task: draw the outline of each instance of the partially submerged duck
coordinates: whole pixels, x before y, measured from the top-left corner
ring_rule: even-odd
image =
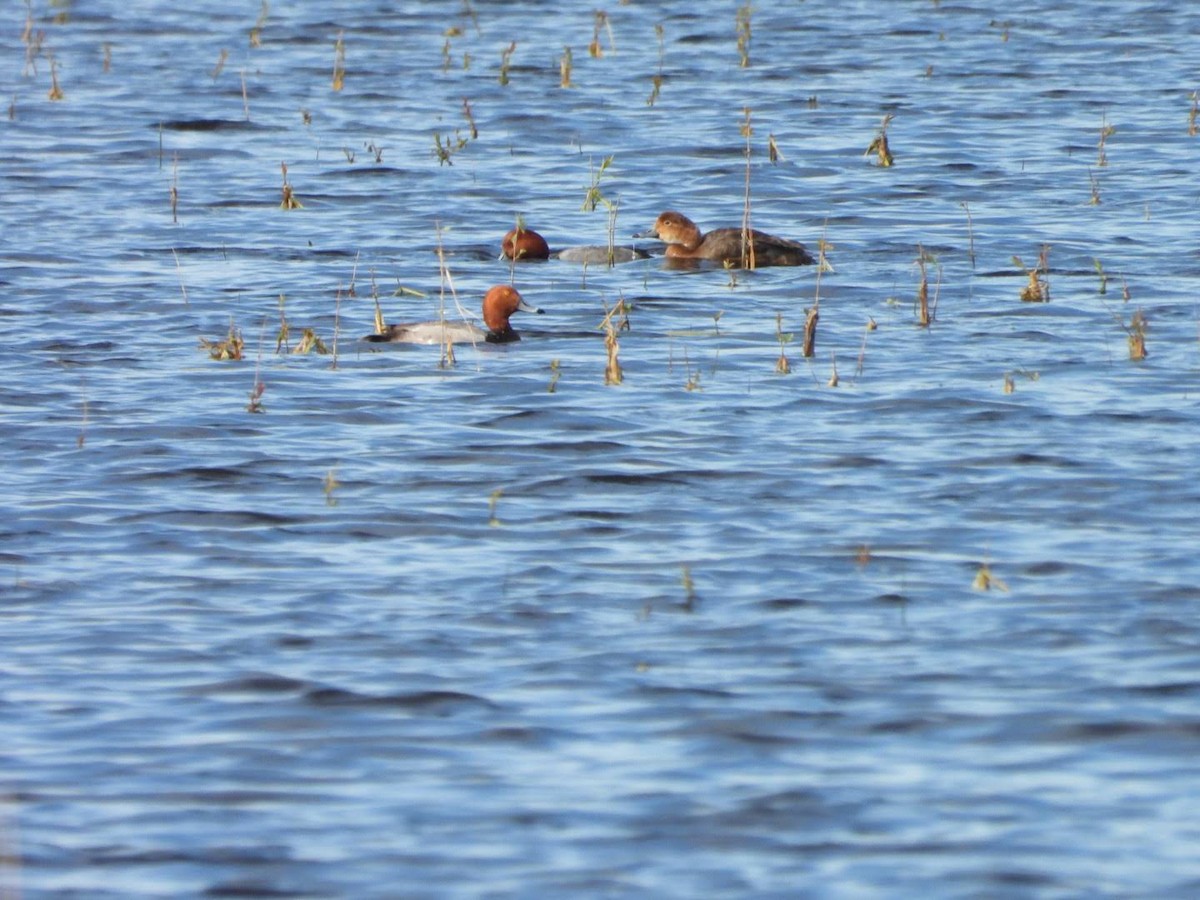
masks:
[[[603,245],[592,245],[569,248],[553,253],[543,236],[529,228],[517,227],[505,234],[501,243],[502,258],[512,260],[544,260],[553,256],[567,262],[591,265],[607,265],[649,258],[650,254],[640,249],[629,247],[610,247]]]
[[[543,237],[535,231],[518,226],[505,234],[501,242],[502,256],[507,259],[524,260],[544,260],[549,258],[550,254],[549,246]]]
[[[393,342],[423,344],[475,343],[479,342],[500,343],[519,341],[521,336],[510,326],[509,319],[517,310],[541,314],[542,310],[527,303],[516,289],[508,285],[497,285],[488,290],[482,301],[482,312],[486,330],[470,323],[443,321],[393,324],[386,326],[384,333],[368,335],[365,340],[373,342]]]
[[[743,231],[739,228],[721,228],[703,233],[695,223],[683,214],[675,211],[666,211],[658,216],[652,228],[641,236],[655,236],[667,244],[666,256],[671,259],[706,260],[733,267],[791,266],[812,264],[814,260],[802,243],[750,229],[748,245],[743,248]]]

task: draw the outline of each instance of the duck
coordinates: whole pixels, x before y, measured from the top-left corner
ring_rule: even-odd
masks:
[[[507,259],[524,260],[544,260],[550,258],[550,252],[548,244],[542,235],[537,232],[519,225],[505,234],[501,243],[502,257]]]
[[[514,287],[507,285],[496,285],[488,290],[482,301],[482,314],[486,330],[470,323],[441,321],[393,324],[387,325],[383,332],[366,336],[363,340],[375,342],[430,344],[475,343],[506,343],[520,341],[520,336],[509,324],[510,316],[519,311],[543,314],[543,310],[528,303]]]
[[[766,266],[791,266],[812,264],[814,260],[802,243],[750,229],[746,256],[743,260],[743,233],[741,228],[719,228],[702,234],[700,228],[688,217],[676,211],[665,211],[659,215],[650,230],[636,237],[655,236],[667,244],[666,255],[669,259],[684,260],[710,260],[729,267],[756,268]]]
[[[544,237],[536,231],[521,226],[506,233],[501,242],[501,258],[518,261],[529,260],[544,260],[554,257],[570,263],[589,265],[607,265],[610,261],[614,264],[649,258],[650,254],[641,249],[629,247],[609,247],[605,245],[591,245],[568,248],[553,253]]]

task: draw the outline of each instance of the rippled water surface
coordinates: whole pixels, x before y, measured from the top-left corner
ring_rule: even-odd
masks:
[[[741,49],[735,3],[614,3],[604,11],[536,1],[265,4],[36,1],[10,9],[1,42],[0,395],[4,450],[0,528],[0,890],[6,897],[1195,896],[1200,890],[1200,561],[1197,556],[1200,330],[1199,137],[1190,135],[1200,11],[1186,3],[793,2],[755,5]],[[755,227],[827,247],[829,268],[669,269],[657,242],[630,237],[672,207],[710,227],[741,224],[747,185]],[[546,315],[514,317],[521,343],[459,347],[450,366],[435,347],[371,346],[376,298],[388,322],[476,315],[485,288],[511,280]],[[616,240],[657,255],[619,267],[497,261],[498,240],[520,214],[559,248]],[[605,312],[625,301],[616,333],[624,382],[606,385]],[[1049,303],[1019,299],[1045,245]],[[222,342],[232,329],[245,340],[242,360],[214,360],[200,341]],[[888,113],[892,168],[864,154]],[[815,356],[802,357],[800,331],[819,296]],[[916,323],[922,251],[934,320]],[[1144,316],[1146,360],[1130,360],[1128,335]],[[282,164],[301,209],[281,210]],[[308,328],[330,353],[296,353]]]

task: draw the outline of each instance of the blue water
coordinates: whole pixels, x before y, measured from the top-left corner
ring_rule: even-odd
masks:
[[[1200,137],[1188,135],[1200,13],[1185,4],[792,3],[753,8],[747,67],[740,67],[734,4],[612,4],[593,59],[594,10],[537,2],[345,3],[269,8],[253,47],[254,4],[34,3],[28,41],[21,7],[1,30],[0,141],[0,403],[5,463],[0,472],[0,893],[5,897],[458,897],[1193,896],[1200,891],[1200,628],[1196,464],[1200,457],[1200,254],[1195,177]],[[625,246],[664,209],[680,209],[708,228],[742,222],[749,108],[752,224],[827,250],[831,269],[677,270],[657,258],[614,267],[498,261],[499,238],[521,214],[557,248],[606,242],[607,209],[581,210],[595,174]],[[475,314],[486,287],[511,280],[546,316],[515,316],[520,344],[458,348],[449,367],[435,348],[367,345],[377,298],[389,322]],[[605,384],[604,313],[625,300],[621,385]],[[1047,244],[1049,303],[1022,303],[1022,287]],[[916,325],[919,247],[927,251],[933,326]],[[333,354],[276,352],[282,309],[292,349],[310,327]],[[225,340],[232,326],[245,340],[242,360],[213,360],[200,342]],[[1130,360],[1126,332],[1137,309],[1148,319],[1145,361]],[[894,167],[863,155],[887,113]],[[820,296],[815,357],[799,352],[805,311]],[[282,164],[303,209],[281,211]],[[338,34],[345,48],[343,91],[331,90]],[[563,47],[572,47],[571,88],[560,88]]]

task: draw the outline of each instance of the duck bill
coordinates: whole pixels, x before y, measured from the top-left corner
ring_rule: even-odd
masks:
[[[659,237],[655,226],[651,226],[648,230],[642,232],[634,233],[631,237],[638,238],[657,238]]]
[[[518,309],[525,312],[541,314],[545,311],[530,304],[522,298],[521,298],[518,305]]]

